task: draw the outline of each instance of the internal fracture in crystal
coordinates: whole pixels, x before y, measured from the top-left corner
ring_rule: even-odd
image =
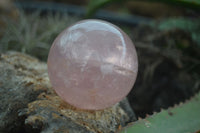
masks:
[[[108,107],[118,102],[124,98],[131,90],[136,79],[138,68],[138,63],[137,54],[134,46],[130,38],[118,27],[108,22],[103,21],[99,20],[83,20],[69,27],[62,32],[58,36],[53,43],[49,53],[48,60],[48,71],[49,77],[53,87],[59,96],[68,103],[78,108],[85,109],[94,110],[103,109]]]

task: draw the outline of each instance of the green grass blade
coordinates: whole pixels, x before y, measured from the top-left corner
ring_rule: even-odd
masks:
[[[150,2],[165,3],[169,4],[173,6],[181,6],[192,9],[196,10],[200,10],[200,0],[90,0],[90,1],[88,5],[87,10],[86,17],[90,17],[95,14],[96,11],[104,6],[108,5],[112,3],[120,2],[133,1],[143,1]]]
[[[102,7],[109,4],[110,3],[118,2],[122,0],[90,0],[89,5],[88,3],[87,10],[86,17],[90,17],[94,14],[95,14],[96,11]]]

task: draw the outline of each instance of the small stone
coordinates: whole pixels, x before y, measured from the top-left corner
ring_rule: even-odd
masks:
[[[63,100],[72,105],[78,108],[84,109],[95,110],[103,109],[111,106],[123,99],[130,91],[136,79],[138,69],[138,65],[137,54],[134,46],[130,38],[118,27],[110,23],[104,21],[98,20],[84,20],[77,23],[66,29],[61,33],[58,36],[53,43],[49,53],[48,60],[48,71],[49,77],[53,87],[57,93]]]

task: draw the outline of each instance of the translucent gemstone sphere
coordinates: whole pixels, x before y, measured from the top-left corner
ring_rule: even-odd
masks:
[[[69,27],[59,34],[53,43],[49,53],[48,60],[48,71],[49,77],[53,87],[58,95],[65,101],[70,104],[78,108],[84,109],[95,110],[103,109],[108,107],[118,102],[124,98],[131,90],[136,79],[138,69],[138,65],[137,54],[134,46],[130,38],[118,27],[108,22],[99,20],[83,20]]]

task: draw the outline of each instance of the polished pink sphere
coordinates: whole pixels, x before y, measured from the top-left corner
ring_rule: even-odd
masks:
[[[63,100],[72,105],[78,108],[85,109],[94,110],[103,109],[108,107],[118,102],[124,98],[130,91],[136,79],[138,69],[138,65],[137,54],[134,46],[130,38],[118,27],[108,22],[99,20],[83,20],[69,27],[62,32],[58,36],[53,43],[49,53],[48,60],[48,71],[49,77],[53,87],[57,93]]]

